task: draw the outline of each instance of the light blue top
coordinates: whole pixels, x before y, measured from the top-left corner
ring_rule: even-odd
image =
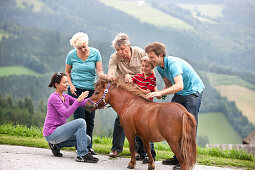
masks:
[[[96,81],[96,62],[102,61],[101,55],[98,49],[97,49],[90,47],[90,53],[87,59],[84,61],[79,58],[77,54],[77,49],[74,49],[69,52],[66,59],[66,64],[70,65],[72,66],[71,71],[71,80],[73,84],[76,88],[83,89],[94,90],[94,84]]]
[[[175,84],[174,78],[179,75],[182,75],[184,88],[182,91],[177,92],[177,94],[185,96],[185,95],[189,95],[197,92],[202,93],[202,92],[205,87],[202,81],[198,75],[194,70],[191,65],[184,60],[180,58],[171,56],[165,56],[164,59],[164,64],[165,68],[163,68],[159,66],[157,66],[157,69],[162,78],[167,78],[173,84]]]

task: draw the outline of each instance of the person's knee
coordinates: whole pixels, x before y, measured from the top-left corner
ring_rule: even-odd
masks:
[[[86,122],[83,118],[79,118],[79,119],[74,120],[77,121],[80,126],[85,126],[86,128]]]

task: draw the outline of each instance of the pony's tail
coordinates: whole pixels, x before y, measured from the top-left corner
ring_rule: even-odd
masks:
[[[184,113],[183,114],[182,125],[182,129],[181,148],[181,152],[183,156],[185,162],[188,168],[188,169],[192,169],[192,168],[196,162],[196,154],[197,150],[196,145],[196,121],[194,117],[191,113],[187,112],[186,112]]]

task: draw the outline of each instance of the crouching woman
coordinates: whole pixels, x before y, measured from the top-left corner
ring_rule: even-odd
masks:
[[[50,96],[48,100],[47,109],[47,113],[43,129],[43,135],[48,142],[54,156],[58,157],[62,157],[62,153],[60,153],[60,149],[64,147],[71,147],[75,146],[77,150],[77,157],[76,161],[81,162],[85,162],[94,163],[98,162],[99,159],[92,156],[92,154],[88,151],[87,146],[91,143],[91,138],[86,134],[86,130],[87,126],[84,119],[77,119],[66,123],[66,119],[70,117],[78,107],[84,107],[88,99],[84,99],[88,96],[88,91],[83,92],[77,99],[63,93],[67,91],[68,83],[66,74],[57,72],[51,77],[51,81],[48,87],[54,87],[56,90]]]

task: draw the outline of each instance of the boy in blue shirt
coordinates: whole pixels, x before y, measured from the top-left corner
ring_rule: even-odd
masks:
[[[193,114],[198,125],[198,114],[201,103],[202,95],[203,90],[205,87],[202,81],[191,65],[184,60],[180,58],[166,55],[166,48],[164,44],[158,42],[154,42],[145,47],[145,51],[147,54],[151,63],[152,63],[154,67],[156,66],[159,73],[165,82],[165,86],[163,90],[149,93],[147,95],[148,98],[155,97],[161,98],[163,95],[174,94],[174,95],[171,101],[179,103],[183,105],[189,112]],[[164,160],[162,163],[168,165],[177,165],[173,168],[180,169],[180,165],[176,157]]]

